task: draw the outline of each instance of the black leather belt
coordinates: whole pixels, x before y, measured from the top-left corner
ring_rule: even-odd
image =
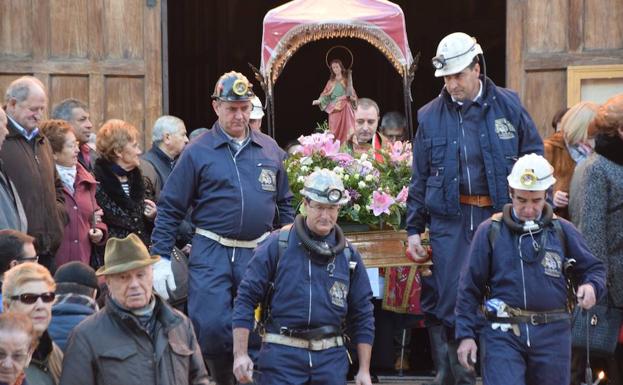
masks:
[[[570,319],[570,314],[566,312],[531,312],[530,314],[516,315],[508,317],[498,317],[493,314],[487,312],[486,315],[487,320],[497,323],[511,323],[509,324],[528,323],[534,325],[538,325]]]
[[[318,328],[308,329],[298,329],[294,328],[282,327],[279,330],[279,334],[286,336],[291,337],[308,340],[317,340],[326,338],[339,336],[342,334],[340,328],[335,326],[323,326]]]

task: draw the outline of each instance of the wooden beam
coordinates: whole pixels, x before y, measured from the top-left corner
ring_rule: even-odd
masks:
[[[568,52],[581,52],[583,48],[584,11],[584,0],[569,0],[568,23]]]
[[[121,60],[108,60],[100,62],[96,62],[89,60],[51,60],[33,61],[32,58],[21,58],[17,59],[7,58],[3,58],[0,62],[0,73],[14,73],[18,74],[29,73],[51,73],[63,75],[68,74],[79,74],[88,75],[93,71],[110,75],[138,76],[143,77],[145,74],[145,64],[143,60],[131,60],[127,59]]]
[[[566,69],[570,65],[594,65],[617,64],[621,64],[621,59],[623,56],[623,49],[617,50],[594,50],[582,52],[560,53],[561,52],[553,53],[526,54],[524,61],[524,68],[526,72],[533,71]]]
[[[506,86],[519,92],[520,96],[523,94],[523,76],[524,70],[522,57],[524,41],[524,14],[525,2],[522,0],[507,0],[506,24]]]

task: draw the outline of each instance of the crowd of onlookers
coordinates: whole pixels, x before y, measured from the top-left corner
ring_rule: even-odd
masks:
[[[137,250],[150,246],[150,238],[158,208],[159,194],[189,138],[183,121],[173,116],[163,116],[156,121],[152,131],[152,148],[144,154],[139,145],[139,131],[130,123],[116,119],[107,120],[97,131],[96,140],[87,105],[76,99],[67,99],[52,108],[49,120],[43,120],[48,101],[44,86],[35,77],[22,77],[9,85],[0,114],[0,268],[2,275],[2,314],[0,318],[0,359],[4,368],[9,355],[12,363],[11,370],[0,370],[0,383],[21,384],[25,374],[29,384],[61,384],[61,371],[68,335],[77,324],[97,311],[104,303],[100,294],[103,280],[96,277],[95,269],[111,269],[105,263],[107,239],[124,239],[134,233],[143,245],[131,244]],[[555,168],[556,183],[551,196],[556,214],[574,222],[586,238],[593,253],[608,265],[609,299],[614,306],[623,307],[623,148],[623,94],[619,94],[600,106],[590,102],[581,102],[556,116],[553,123],[554,134],[544,140],[546,157]],[[397,113],[387,113],[380,127],[388,140],[404,139],[405,120]],[[184,253],[189,254],[194,231],[189,214],[178,230],[176,246]],[[621,347],[617,355],[607,362],[611,376],[621,371]],[[130,357],[133,352],[118,352],[109,356],[109,362]],[[374,108],[378,123],[378,106],[359,99],[361,108]],[[204,382],[205,368],[197,369],[196,383]],[[365,129],[359,141],[366,142],[372,137]],[[188,349],[177,353],[188,356],[198,353]],[[197,129],[190,136],[203,133],[206,129]]]

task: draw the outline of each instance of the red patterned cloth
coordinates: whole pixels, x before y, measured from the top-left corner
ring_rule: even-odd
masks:
[[[422,315],[420,300],[421,290],[421,279],[420,274],[415,267],[405,266],[385,268],[385,287],[382,305],[383,309],[399,313],[404,313],[416,315]]]

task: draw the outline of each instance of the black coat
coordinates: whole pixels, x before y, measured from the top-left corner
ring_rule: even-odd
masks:
[[[130,190],[130,196],[126,195],[119,180],[112,170],[112,163],[104,158],[98,158],[95,163],[94,172],[95,178],[99,182],[96,192],[96,201],[103,211],[103,222],[107,224],[109,237],[124,238],[131,233],[137,234],[146,245],[150,246],[150,239],[153,223],[144,216],[145,203],[144,199],[153,199],[151,183],[143,177],[138,167],[129,172],[128,179]]]

